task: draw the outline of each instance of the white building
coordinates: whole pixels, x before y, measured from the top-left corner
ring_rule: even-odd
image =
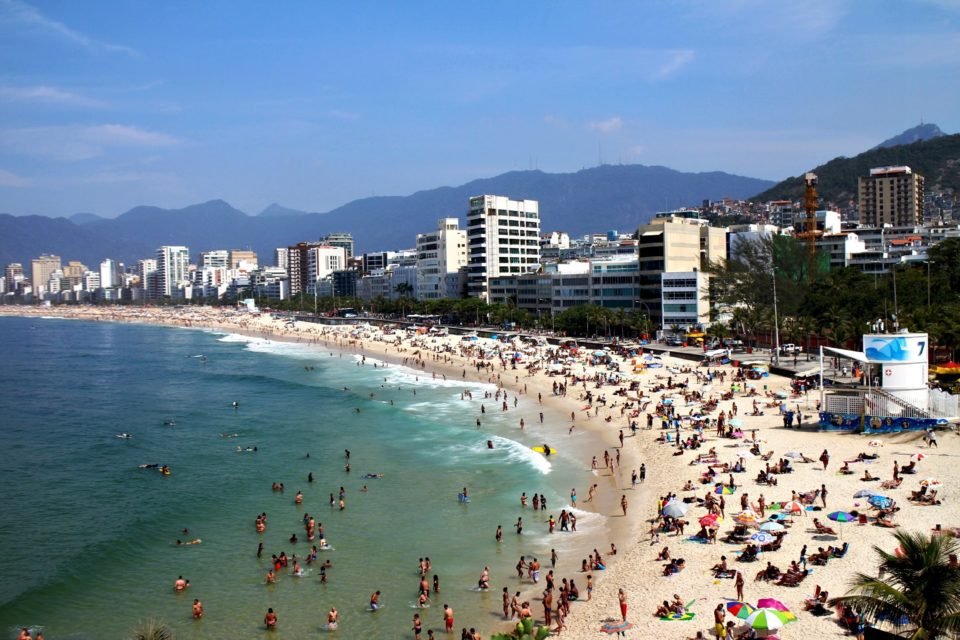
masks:
[[[93,292],[101,287],[101,277],[99,271],[88,271],[83,274],[82,283],[82,290],[89,292]]]
[[[275,249],[275,255],[274,266],[278,268],[282,268],[285,272],[288,268],[288,249],[285,247],[280,247]]]
[[[450,297],[446,284],[448,274],[457,273],[459,269],[467,264],[466,239],[466,231],[459,229],[458,218],[444,218],[439,221],[437,229],[433,232],[417,235],[416,246],[417,259],[416,266],[416,296],[418,300],[436,299]]]
[[[226,250],[215,250],[213,251],[201,252],[198,264],[201,268],[223,268],[225,269],[230,267],[229,252]]]
[[[317,289],[317,282],[325,279],[335,271],[345,269],[347,265],[346,248],[327,245],[320,246],[310,247],[307,251],[307,276],[308,288],[314,293]]]
[[[704,328],[710,324],[709,274],[698,271],[689,272],[662,272],[661,277],[662,300],[661,319],[661,329],[666,332],[674,332],[678,326],[683,332],[697,326]]]
[[[184,288],[190,286],[190,272],[189,249],[184,246],[162,246],[157,250],[156,267],[156,276],[151,291],[151,298],[182,297]]]
[[[265,267],[252,273],[252,278],[251,282],[258,297],[265,297],[274,300],[287,300],[290,296],[289,281],[286,269],[282,267]],[[286,255],[286,250],[284,249],[284,255]]]
[[[534,200],[512,200],[504,196],[483,195],[470,198],[467,220],[468,254],[468,295],[488,300],[488,284],[490,278],[507,275],[517,275],[536,270],[540,263],[540,226],[539,203]]]
[[[108,258],[101,262],[99,270],[100,272],[100,286],[103,288],[109,288],[122,287],[124,283],[123,280],[123,265],[112,259]]]

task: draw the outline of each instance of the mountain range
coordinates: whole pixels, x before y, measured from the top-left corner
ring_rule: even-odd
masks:
[[[511,172],[453,187],[441,187],[404,196],[373,197],[356,200],[325,213],[309,213],[273,204],[254,217],[219,199],[178,209],[138,206],[113,219],[78,213],[70,219],[0,214],[0,264],[19,262],[25,264],[43,252],[58,255],[64,260],[78,260],[92,267],[108,256],[126,263],[152,256],[159,245],[187,245],[193,253],[214,249],[254,249],[266,265],[273,262],[273,249],[315,239],[332,232],[346,231],[354,234],[357,252],[414,247],[416,234],[434,230],[440,217],[458,217],[464,222],[469,196],[487,194],[506,195],[516,199],[538,199],[543,231],[564,230],[573,236],[611,230],[632,231],[658,211],[728,197],[740,200],[771,186],[770,181],[717,172],[685,173],[659,166],[627,165],[605,165],[572,173],[551,174],[536,170]]]
[[[800,198],[803,192],[803,177],[791,177],[779,183],[720,172],[684,173],[660,166],[628,165],[605,165],[572,173],[551,174],[540,171],[516,171],[459,185],[420,191],[410,195],[361,198],[325,213],[312,213],[273,203],[257,215],[249,215],[219,199],[178,209],[138,206],[112,219],[89,213],[76,213],[68,219],[0,214],[0,263],[17,262],[25,264],[42,253],[51,253],[92,266],[107,256],[128,263],[154,254],[157,247],[166,244],[187,245],[193,253],[214,249],[255,249],[264,264],[272,263],[273,249],[315,239],[332,232],[346,231],[354,234],[357,252],[414,247],[416,234],[433,230],[441,217],[464,217],[469,196],[485,194],[506,195],[516,199],[538,199],[543,231],[564,230],[573,236],[611,230],[632,231],[656,212],[726,197],[759,201]],[[841,203],[856,198],[857,177],[868,174],[871,167],[906,164],[926,177],[927,190],[951,190],[960,194],[960,135],[946,135],[935,124],[924,124],[907,130],[852,158],[839,157],[813,169],[818,175],[821,200]]]

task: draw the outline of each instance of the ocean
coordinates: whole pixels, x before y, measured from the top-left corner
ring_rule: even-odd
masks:
[[[568,505],[571,486],[585,497],[589,473],[582,458],[595,443],[587,432],[567,436],[560,417],[547,416],[548,428],[539,426],[537,401],[524,396],[505,413],[491,397],[494,385],[432,378],[430,374],[311,346],[198,330],[51,319],[0,317],[0,441],[7,454],[0,466],[6,524],[0,528],[0,638],[15,638],[19,627],[43,628],[47,640],[125,638],[142,618],[156,617],[175,629],[178,638],[215,639],[259,637],[268,606],[278,612],[279,626],[271,638],[301,638],[322,633],[329,607],[340,610],[339,638],[409,637],[419,578],[418,559],[429,556],[442,590],[421,613],[425,629],[442,630],[442,604],[455,608],[456,629],[473,626],[486,633],[500,624],[500,589],[523,590],[513,568],[520,556],[537,556],[548,569],[551,547],[560,555],[559,575],[574,575],[585,547],[607,544],[608,523],[603,516],[578,510],[578,534],[548,534],[545,519]],[[317,568],[303,561],[309,549],[302,523],[307,512],[321,524],[333,551],[317,554],[332,564],[322,585]],[[275,585],[263,584],[274,553],[302,558],[303,578],[282,571]],[[546,494],[550,510],[537,513],[520,506],[520,492]],[[560,452],[547,459],[529,447],[561,438]],[[491,591],[479,593],[475,588],[484,565],[490,567]],[[190,617],[193,598],[201,599],[207,613],[199,622]],[[366,609],[370,595],[380,589],[383,608],[373,614]],[[267,532],[258,535],[253,523],[260,512],[268,513]],[[174,593],[173,582],[181,575],[192,583],[186,592]],[[329,506],[343,486],[346,509]],[[170,476],[139,465],[170,465]],[[177,546],[176,539],[202,539],[202,545]],[[513,531],[518,516],[525,522],[522,536]],[[503,542],[495,543],[496,525],[503,525]],[[470,504],[456,497],[467,486]],[[346,449],[351,452],[349,473],[344,470]],[[284,483],[285,492],[272,491],[273,482]],[[474,400],[460,398],[469,389]]]

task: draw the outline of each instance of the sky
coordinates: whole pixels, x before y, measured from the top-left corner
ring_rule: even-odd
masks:
[[[775,181],[799,174],[834,157],[855,155],[923,120],[960,133],[960,0],[658,0],[589,2],[558,0],[340,2],[215,0],[172,2],[161,0],[0,0],[0,212],[58,216],[87,211],[110,218],[140,204],[177,208],[219,197],[253,215],[273,202],[305,211],[327,211],[359,197],[399,195],[530,168],[569,173],[605,162],[662,165],[684,171],[723,171]]]

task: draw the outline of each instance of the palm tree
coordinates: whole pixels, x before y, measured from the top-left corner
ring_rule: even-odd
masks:
[[[944,536],[931,536],[921,533],[897,530],[893,536],[900,547],[894,552],[888,552],[877,546],[873,547],[878,559],[879,577],[858,573],[853,575],[851,591],[847,595],[830,599],[830,606],[847,605],[859,610],[868,620],[885,620],[899,631],[906,630],[912,640],[932,639],[942,637],[958,637],[960,633],[960,569],[951,566],[949,557],[959,549],[955,539]]]
[[[154,618],[149,618],[144,620],[140,620],[137,625],[131,632],[131,640],[175,640],[175,634],[173,630],[164,623]]]

